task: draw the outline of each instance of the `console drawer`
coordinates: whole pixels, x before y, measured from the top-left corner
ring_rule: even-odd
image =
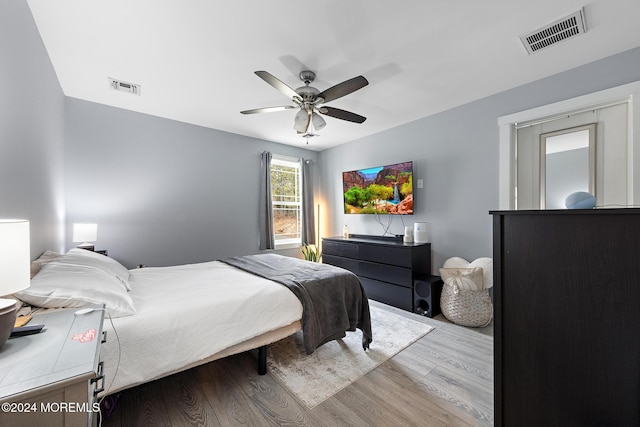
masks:
[[[342,242],[338,242],[327,240],[323,240],[323,244],[322,248],[323,254],[358,259],[358,245],[353,243]]]
[[[412,268],[412,251],[407,247],[393,247],[377,245],[363,244],[359,247],[358,256],[362,260],[387,264],[409,268]]]
[[[359,277],[365,289],[368,298],[387,304],[409,311],[413,311],[413,289],[388,283],[364,277]]]
[[[412,274],[412,270],[410,269],[391,265],[376,263],[365,261],[360,261],[359,270],[358,274],[362,276],[411,288],[413,283]]]
[[[332,255],[328,255],[325,253],[323,253],[322,258],[323,263],[343,268],[352,272],[357,275],[359,275],[359,261],[349,258],[345,258],[337,256]]]

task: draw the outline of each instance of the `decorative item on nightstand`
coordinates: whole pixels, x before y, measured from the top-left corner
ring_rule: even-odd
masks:
[[[97,224],[93,223],[73,223],[73,242],[83,242],[77,247],[84,249],[94,251],[94,247],[93,242],[97,241]]]
[[[0,220],[0,297],[10,295],[18,291],[28,288],[30,284],[30,251],[29,220]],[[0,302],[0,349],[5,343],[13,329],[16,319],[17,305],[15,300],[2,298]]]

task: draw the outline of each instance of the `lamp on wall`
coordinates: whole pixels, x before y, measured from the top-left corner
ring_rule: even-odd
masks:
[[[16,300],[9,298],[1,298],[27,288],[30,284],[30,250],[29,221],[13,219],[6,220],[2,219],[0,223],[0,348],[4,345],[11,333],[15,323],[17,310]]]
[[[94,251],[94,247],[93,242],[97,241],[97,224],[93,223],[73,223],[73,235],[72,242],[83,242],[77,247],[84,249]]]

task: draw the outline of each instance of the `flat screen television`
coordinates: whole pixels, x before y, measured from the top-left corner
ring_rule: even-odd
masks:
[[[343,188],[344,210],[345,214],[378,214],[413,215],[413,166],[411,161],[401,163],[343,172],[342,176],[343,180]]]

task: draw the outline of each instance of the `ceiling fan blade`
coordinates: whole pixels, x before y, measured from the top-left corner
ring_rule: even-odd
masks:
[[[255,74],[262,78],[266,82],[278,90],[290,99],[299,98],[299,96],[295,90],[290,87],[271,74],[266,71],[256,71]]]
[[[297,108],[294,106],[277,106],[275,107],[267,107],[241,111],[242,114],[249,114],[264,113],[282,111]]]
[[[318,111],[323,114],[339,119],[357,123],[363,123],[366,119],[366,117],[359,115],[355,113],[332,107],[324,106],[320,108],[319,107]]]
[[[355,91],[360,89],[365,86],[369,83],[366,78],[362,76],[358,76],[333,86],[329,88],[317,95],[318,98],[323,98],[325,102],[329,102],[349,94]]]

